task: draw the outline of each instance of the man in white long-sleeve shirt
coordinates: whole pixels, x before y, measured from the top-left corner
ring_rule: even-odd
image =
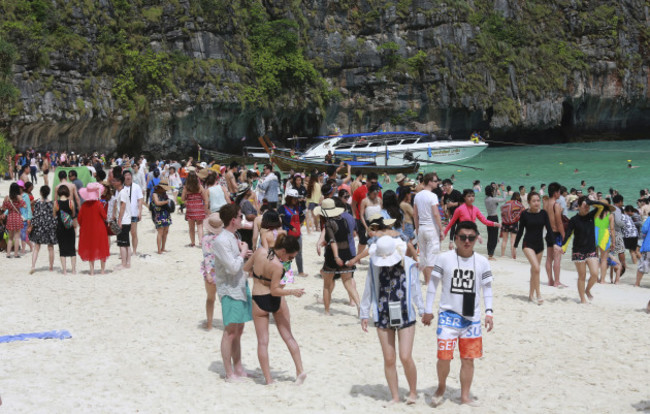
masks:
[[[453,352],[457,344],[460,352],[461,362],[460,378],[461,386],[461,404],[478,405],[469,395],[474,371],[473,359],[482,357],[481,311],[478,293],[480,289],[484,301],[486,316],[485,325],[488,332],[493,329],[492,292],[492,275],[488,259],[474,252],[475,241],[478,236],[478,230],[475,223],[466,221],[458,224],[455,239],[456,249],[441,254],[436,259],[428,286],[425,311],[422,321],[424,325],[430,325],[433,318],[433,309],[438,283],[442,281],[439,318],[437,331],[438,359],[437,367],[438,387],[432,400],[434,406],[440,405],[443,401]]]
[[[224,226],[223,230],[215,240],[215,260],[214,264],[215,274],[215,281],[222,308],[222,319],[225,327],[221,343],[221,352],[227,381],[233,381],[246,376],[241,360],[241,350],[240,339],[243,332],[245,322],[252,321],[252,299],[246,276],[243,270],[244,261],[252,253],[247,244],[238,240],[234,233],[241,227],[242,217],[239,206],[234,204],[229,204],[221,208],[219,214]]]

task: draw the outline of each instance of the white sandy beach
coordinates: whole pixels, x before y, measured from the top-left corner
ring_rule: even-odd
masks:
[[[47,250],[41,250],[36,273],[29,276],[31,255],[16,260],[0,256],[0,336],[65,329],[73,336],[65,340],[33,340],[0,344],[0,413],[80,413],[245,412],[373,412],[389,399],[380,346],[373,328],[368,334],[361,331],[354,307],[347,306],[347,294],[339,282],[334,292],[333,316],[327,317],[313,296],[322,294],[322,280],[315,277],[323,261],[315,252],[315,235],[304,237],[307,279],[297,278],[296,285],[307,290],[302,298],[288,297],[294,335],[300,346],[308,376],[303,387],[294,386],[295,372],[290,355],[275,329],[271,327],[270,362],[276,384],[264,387],[256,352],[257,343],[252,322],[246,325],[242,342],[244,367],[257,378],[238,384],[225,383],[219,347],[222,331],[220,305],[215,309],[215,328],[208,332],[201,328],[205,318],[205,291],[199,268],[201,249],[184,247],[189,241],[187,226],[182,216],[174,213],[166,255],[155,254],[155,232],[147,211],[140,229],[139,253],[147,256],[134,258],[132,270],[89,276],[88,265],[78,259],[76,275],[61,275],[57,246],[54,273],[47,272]],[[479,408],[460,406],[459,359],[456,353],[448,383],[447,400],[436,410],[428,405],[437,384],[435,330],[418,322],[413,353],[418,370],[419,400],[415,406],[392,406],[389,412],[574,413],[629,413],[650,411],[650,316],[644,311],[650,297],[650,275],[644,278],[641,289],[631,286],[637,267],[631,264],[620,285],[595,285],[593,303],[579,306],[575,285],[577,276],[569,255],[564,256],[562,279],[570,288],[558,289],[546,286],[544,269],[541,275],[544,306],[527,303],[529,266],[520,250],[518,260],[502,259],[493,262],[495,329],[483,337],[484,357],[477,361],[472,393],[483,406]],[[117,249],[113,242],[107,268],[112,269],[118,264]],[[355,276],[360,296],[363,290],[366,265]],[[401,392],[406,395],[406,381],[398,361]],[[2,198],[8,193],[9,181],[0,182]]]

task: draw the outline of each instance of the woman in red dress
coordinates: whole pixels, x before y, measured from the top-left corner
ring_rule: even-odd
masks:
[[[181,197],[182,201],[186,204],[187,210],[185,217],[189,226],[190,243],[189,247],[195,247],[195,226],[197,230],[199,243],[203,238],[203,221],[206,217],[206,210],[209,211],[209,205],[208,194],[199,182],[197,174],[192,170],[188,175]]]
[[[78,222],[80,226],[79,237],[78,254],[83,261],[88,261],[90,265],[90,275],[94,275],[94,265],[95,260],[100,260],[101,264],[101,274],[105,274],[105,267],[106,259],[109,255],[109,248],[108,237],[106,227],[106,221],[107,215],[102,204],[99,200],[104,188],[102,184],[98,183],[89,183],[87,187],[80,189],[79,194],[85,200],[81,207],[78,218]]]
[[[20,237],[20,232],[23,227],[23,220],[20,212],[20,208],[25,206],[25,203],[20,194],[20,186],[16,183],[11,183],[9,191],[9,196],[6,197],[2,205],[2,210],[8,210],[6,228],[8,232],[7,249],[7,258],[11,258],[10,254],[13,246],[14,249],[14,256],[15,258],[19,257]]]

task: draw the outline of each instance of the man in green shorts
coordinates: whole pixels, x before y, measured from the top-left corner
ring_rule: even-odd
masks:
[[[215,281],[222,308],[222,319],[225,327],[221,342],[221,352],[227,381],[234,381],[247,376],[241,362],[241,350],[240,339],[243,332],[245,322],[252,321],[252,299],[246,276],[243,271],[244,262],[252,253],[247,244],[237,239],[235,233],[241,226],[242,217],[239,206],[234,204],[229,204],[222,207],[219,213],[225,228],[215,240],[215,260],[214,264],[215,274]]]

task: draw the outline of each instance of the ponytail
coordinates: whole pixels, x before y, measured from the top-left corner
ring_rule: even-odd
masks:
[[[298,240],[295,236],[291,236],[286,234],[281,234],[277,236],[275,241],[274,248],[275,250],[284,249],[288,253],[295,253],[300,251],[300,244]]]

